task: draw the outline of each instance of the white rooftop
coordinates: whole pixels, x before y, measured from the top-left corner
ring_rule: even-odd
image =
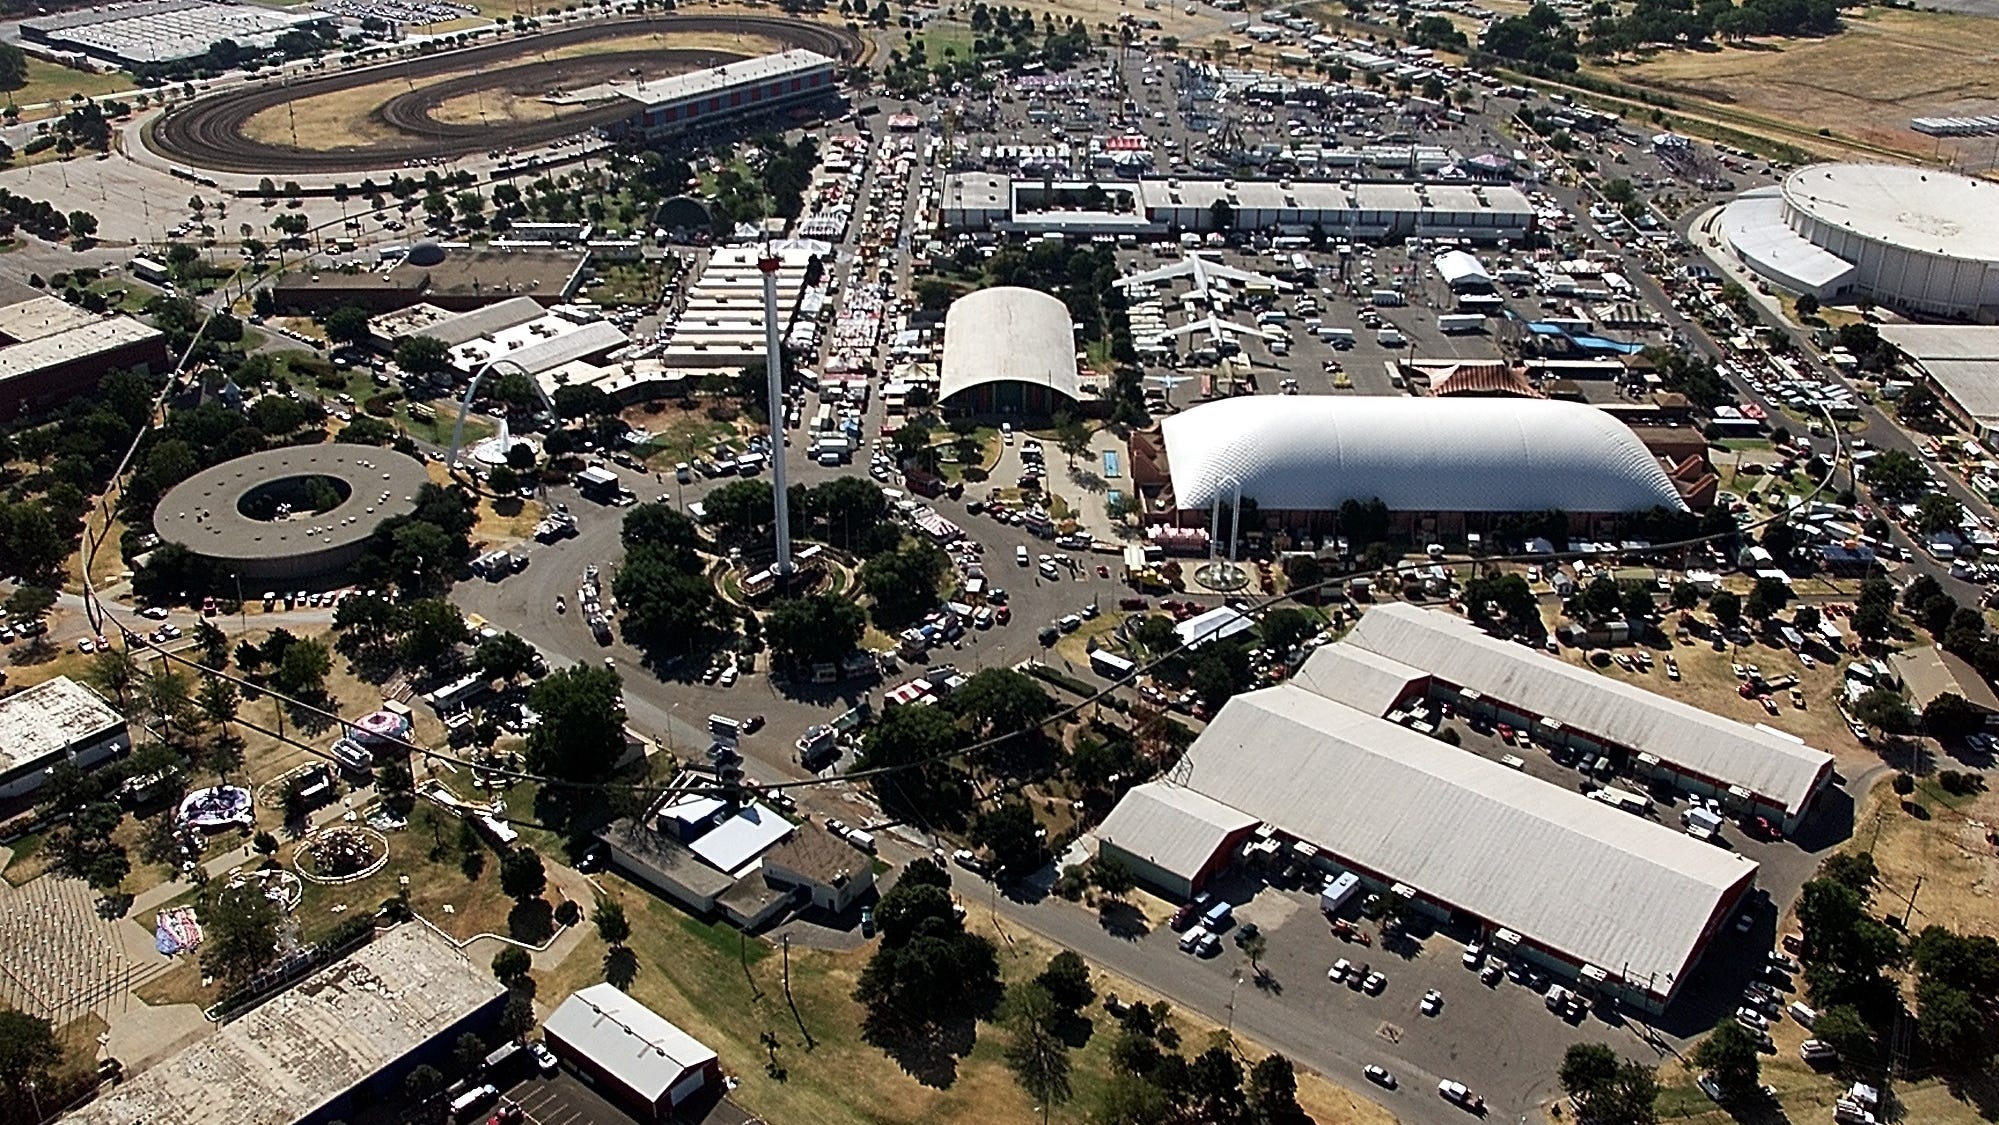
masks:
[[[734,89],[747,84],[806,73],[818,68],[836,65],[836,60],[809,50],[793,49],[663,78],[632,83],[609,84],[575,92],[575,98],[618,96],[649,107]]]
[[[1688,968],[1717,913],[1752,880],[1758,867],[1743,857],[1317,695],[1303,686],[1289,684],[1233,697],[1189,749],[1185,785],[1349,862],[1514,931],[1573,960],[1597,966],[1664,997]]]
[[[689,847],[695,854],[719,870],[735,875],[793,832],[796,826],[763,804],[752,802],[695,840]]]
[[[1192,880],[1231,834],[1257,826],[1257,818],[1223,804],[1197,790],[1157,780],[1131,789],[1096,830],[1095,836],[1176,875]]]
[[[1907,165],[1844,163],[1815,165],[1793,171],[1782,183],[1783,196],[1793,206],[1826,223],[1884,243],[1962,259],[1999,263],[1999,230],[1990,219],[1999,209],[1999,184],[1934,168]]]
[[[1574,730],[1636,751],[1651,753],[1665,763],[1733,785],[1783,805],[1790,814],[1800,811],[1831,768],[1831,755],[1778,734],[1732,720],[1485,633],[1458,616],[1401,603],[1387,603],[1369,610],[1339,644],[1319,651],[1307,660],[1303,678],[1311,683],[1315,661],[1340,659],[1325,654],[1343,645],[1362,648],[1428,672],[1457,687],[1474,689],[1493,701],[1516,705]]]
[[[91,690],[64,675],[27,688],[0,701],[0,775],[95,741],[125,724],[125,718]]]
[[[1746,192],[1725,206],[1719,220],[1722,234],[1733,251],[1749,265],[1774,279],[1785,280],[1799,290],[1820,293],[1838,291],[1856,272],[1855,265],[1808,240],[1787,223],[1780,188],[1773,186]]]
[[[570,995],[543,1024],[547,1032],[582,1052],[622,1085],[656,1103],[689,1070],[716,1062],[716,1052],[610,983],[598,983]]]

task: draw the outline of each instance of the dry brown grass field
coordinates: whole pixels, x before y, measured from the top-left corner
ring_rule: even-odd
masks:
[[[1749,127],[1757,120],[1800,129],[1809,134],[1825,128],[1836,136],[1925,159],[1938,154],[1937,140],[1909,129],[1910,117],[1991,112],[1999,100],[1999,69],[1992,64],[1999,51],[1999,20],[1951,14],[1872,9],[1846,13],[1847,32],[1828,39],[1754,41],[1749,47],[1660,53],[1638,61],[1590,68],[1597,76],[1657,90],[1679,99],[1690,113],[1710,106],[1727,122]]]

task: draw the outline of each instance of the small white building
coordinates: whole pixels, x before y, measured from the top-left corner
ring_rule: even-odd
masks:
[[[56,677],[0,701],[0,800],[17,797],[34,791],[45,782],[49,770],[61,762],[88,769],[130,748],[126,719],[90,689],[67,677]]]

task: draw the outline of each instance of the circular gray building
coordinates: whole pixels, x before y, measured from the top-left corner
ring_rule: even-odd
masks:
[[[244,579],[300,579],[339,570],[358,557],[366,540],[385,519],[413,513],[418,490],[430,480],[421,462],[391,450],[365,445],[329,444],[270,450],[241,457],[200,472],[171,489],[155,508],[154,529],[163,541],[175,543],[233,569]]]
[[[1940,170],[1912,166],[1850,163],[1813,165],[1793,171],[1779,186],[1747,192],[1725,208],[1719,225],[1732,250],[1749,267],[1777,286],[1830,301],[1865,296],[1883,305],[1919,314],[1987,322],[1999,318],[1999,235],[1991,217],[1999,211],[1999,184]]]

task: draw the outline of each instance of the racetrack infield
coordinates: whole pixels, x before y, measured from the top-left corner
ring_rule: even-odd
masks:
[[[330,173],[393,168],[412,162],[447,160],[500,148],[531,147],[582,133],[631,114],[629,102],[538,112],[527,107],[550,89],[576,89],[638,71],[649,80],[775,49],[799,47],[851,61],[861,53],[862,43],[840,27],[774,17],[673,15],[569,27],[441,55],[416,57],[285,86],[260,87],[208,97],[156,119],[145,131],[146,145],[166,157],[202,168],[253,174]],[[521,107],[516,115],[501,112],[508,103]],[[662,46],[631,50],[656,39]],[[295,125],[300,145],[290,144]]]

